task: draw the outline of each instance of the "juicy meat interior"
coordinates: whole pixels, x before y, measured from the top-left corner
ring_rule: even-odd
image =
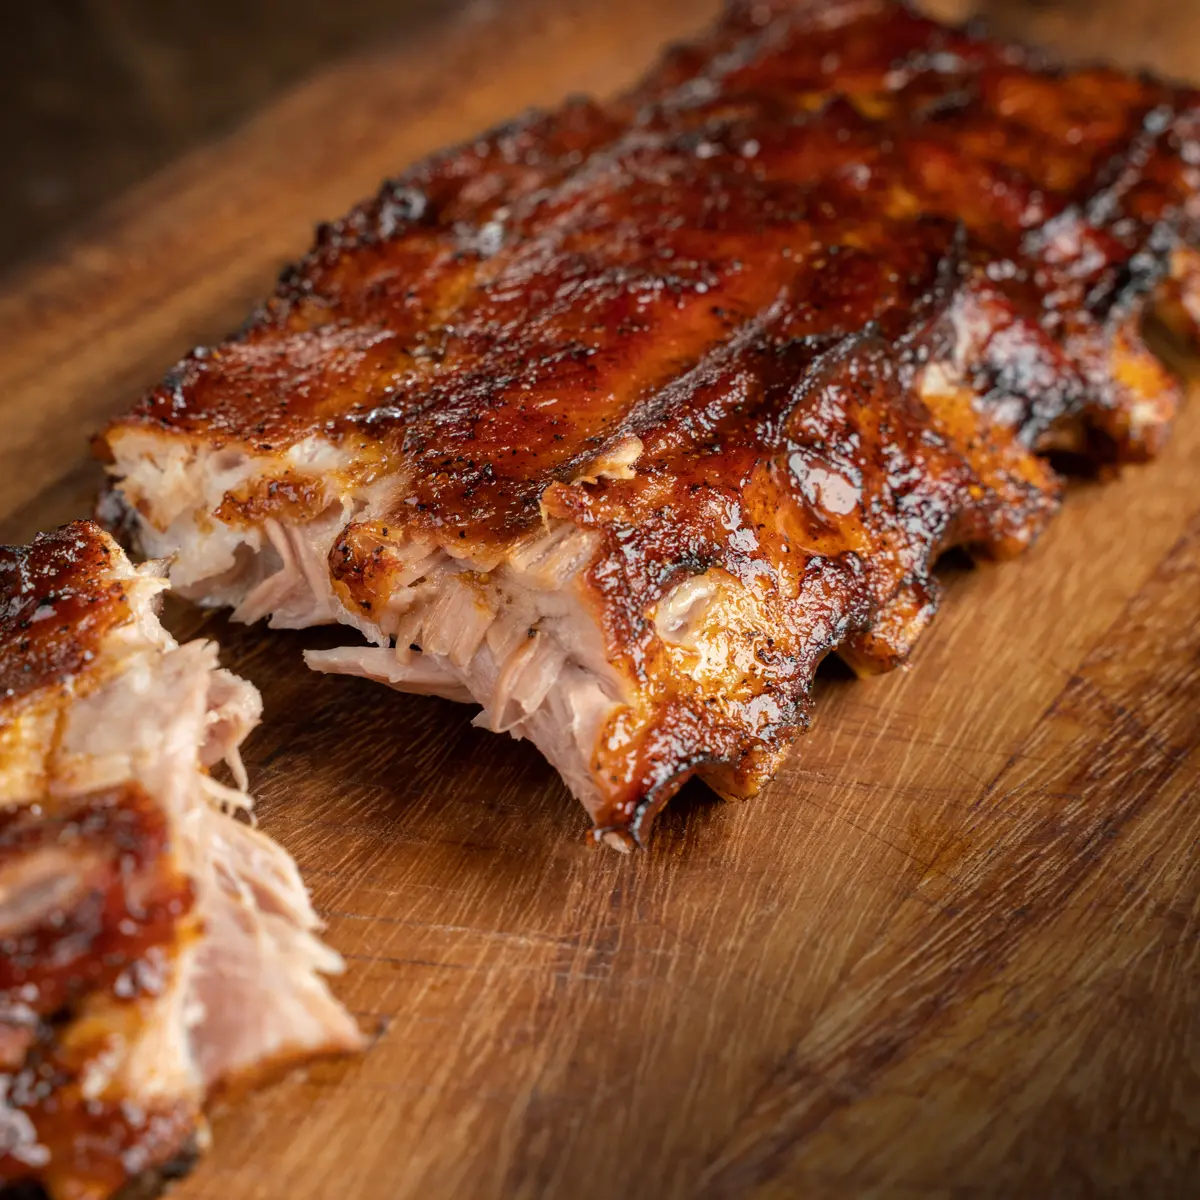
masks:
[[[130,1181],[161,1170],[203,1142],[205,1102],[303,1059],[356,1048],[360,1033],[321,979],[341,963],[314,935],[318,924],[295,866],[286,852],[243,818],[250,805],[237,747],[259,718],[260,698],[252,685],[220,668],[212,642],[175,643],[155,617],[156,597],[166,584],[156,563],[134,568],[106,532],[79,521],[22,548],[0,548],[0,1187],[36,1183],[51,1200],[102,1200]],[[208,769],[225,760],[238,786],[217,783]]]
[[[238,335],[191,353],[101,440],[114,482],[107,511],[127,516],[145,553],[172,556],[171,583],[187,596],[284,627],[340,620],[369,642],[308,657],[313,666],[481,704],[481,722],[538,744],[610,840],[629,841],[690,773],[735,796],[755,792],[805,723],[814,669],[832,649],[866,672],[902,661],[937,606],[932,564],[950,546],[1001,558],[1027,547],[1058,506],[1061,488],[1046,451],[1124,462],[1154,454],[1178,402],[1178,385],[1142,342],[1141,319],[1152,304],[1177,328],[1192,329],[1200,310],[1196,242],[1200,172],[1200,94],[1099,66],[1063,70],[1034,52],[933,22],[888,0],[735,3],[706,38],[670,51],[637,89],[607,104],[579,101],[524,117],[411,167],[340,221],[320,227],[315,245]]]

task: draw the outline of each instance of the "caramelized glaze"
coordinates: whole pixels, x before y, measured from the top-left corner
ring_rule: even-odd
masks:
[[[585,592],[632,697],[598,737],[591,770],[604,795],[598,826],[635,836],[686,776],[697,771],[730,795],[756,791],[806,720],[811,681],[821,657],[836,647],[860,670],[885,669],[904,659],[938,603],[932,564],[951,545],[1002,557],[1028,546],[1058,506],[1061,484],[1042,453],[1061,449],[1099,460],[1141,460],[1157,450],[1178,401],[1178,386],[1141,341],[1141,315],[1156,296],[1193,294],[1200,154],[1200,93],[1106,68],[1059,69],[1034,52],[933,22],[886,0],[734,4],[706,40],[672,50],[642,86],[606,106],[583,101],[525,118],[411,168],[342,220],[320,228],[315,246],[241,332],[215,349],[194,351],[108,435],[110,443],[132,429],[244,452],[274,464],[223,497],[217,516],[228,525],[317,517],[332,492],[284,456],[308,438],[342,449],[344,481],[394,481],[391,503],[343,529],[329,557],[338,598],[366,617],[385,608],[396,584],[387,549],[420,540],[487,568],[545,522],[569,522],[598,535]],[[662,637],[654,616],[679,586],[700,576],[721,605],[722,627],[697,661]],[[622,478],[595,472],[594,464],[635,437],[643,449]]]

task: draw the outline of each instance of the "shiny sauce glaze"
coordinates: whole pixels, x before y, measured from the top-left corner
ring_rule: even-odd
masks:
[[[605,798],[599,826],[637,836],[682,780],[697,771],[727,795],[755,792],[807,719],[813,671],[833,648],[863,671],[901,662],[937,606],[934,560],[952,545],[1003,558],[1030,544],[1058,505],[1061,484],[1043,455],[1052,449],[1112,462],[1146,458],[1159,448],[1180,390],[1141,339],[1143,311],[1165,293],[1192,294],[1200,164],[1200,94],[1106,68],[1059,69],[1034,52],[940,25],[886,0],[840,0],[829,4],[735,4],[705,40],[672,50],[639,88],[605,106],[582,100],[527,117],[416,166],[331,226],[238,336],[190,355],[112,433],[135,427],[277,459],[278,464],[225,497],[216,515],[229,524],[315,517],[329,495],[282,455],[311,437],[344,449],[346,486],[393,478],[394,504],[342,533],[330,558],[343,601],[367,614],[385,605],[392,585],[378,548],[421,539],[488,566],[545,521],[568,521],[599,535],[583,587],[633,697],[602,730],[591,767]],[[721,620],[701,649],[673,646],[655,618],[687,585]],[[633,437],[642,445],[628,479],[597,476],[588,466]]]

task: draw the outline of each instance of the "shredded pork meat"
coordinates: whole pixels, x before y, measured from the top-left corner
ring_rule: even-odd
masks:
[[[608,842],[633,844],[683,780],[696,773],[725,795],[752,795],[770,776],[808,719],[814,671],[830,651],[867,673],[902,663],[937,609],[936,558],[955,545],[980,558],[1005,558],[1029,546],[1056,511],[1063,491],[1050,454],[1118,464],[1152,457],[1166,436],[1180,387],[1142,340],[1142,318],[1155,311],[1189,337],[1200,312],[1200,92],[1112,69],[1051,67],[1039,53],[935,22],[892,0],[734,0],[706,37],[673,51],[628,95],[532,114],[415,165],[319,234],[312,249],[236,337],[190,355],[101,439],[114,497],[145,554],[171,556],[171,584],[193,599],[283,627],[341,621],[368,642],[308,656],[312,666],[480,704],[483,725],[532,740],[558,768]]]
[[[246,819],[252,806],[238,748],[260,717],[260,698],[252,685],[220,668],[212,642],[175,643],[154,613],[166,580],[156,562],[134,569],[107,533],[79,521],[26,547],[0,550],[0,1108],[0,1187],[35,1180],[51,1199],[100,1200],[139,1175],[160,1169],[205,1139],[204,1108],[211,1098],[318,1055],[353,1050],[361,1041],[356,1026],[322,979],[341,963],[316,937],[319,924],[291,856]],[[228,763],[234,783],[221,784],[208,773],[218,763]]]

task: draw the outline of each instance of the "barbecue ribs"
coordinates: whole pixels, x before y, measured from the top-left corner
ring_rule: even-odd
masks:
[[[1119,463],[1153,455],[1179,402],[1179,386],[1143,343],[1141,322],[1151,308],[1188,331],[1199,315],[1200,93],[1111,69],[1057,69],[1038,53],[938,24],[887,0],[736,3],[704,40],[671,50],[639,88],[607,105],[580,100],[525,117],[415,166],[317,236],[315,245],[241,331],[213,349],[196,349],[100,441],[114,481],[106,511],[125,514],[146,554],[172,556],[171,584],[186,596],[284,627],[343,621],[373,643],[307,655],[312,666],[480,704],[483,724],[533,741],[559,770],[607,841],[628,845],[691,773],[728,796],[755,792],[805,724],[814,669],[834,649],[860,671],[887,669],[905,658],[937,606],[932,564],[950,546],[1001,558],[1027,547],[1056,509],[1061,489],[1048,452]]]
[[[21,549],[0,548],[0,1192],[36,1183],[50,1200],[103,1200],[131,1180],[164,1172],[206,1138],[202,1115],[206,1101],[308,1057],[356,1048],[360,1034],[317,974],[339,968],[339,958],[314,938],[316,921],[294,863],[281,848],[231,811],[249,807],[237,746],[259,717],[256,689],[217,666],[215,647],[206,641],[177,645],[154,616],[155,597],[166,585],[155,564],[133,569],[109,535],[80,521]],[[240,786],[220,785],[207,771],[224,759]]]

